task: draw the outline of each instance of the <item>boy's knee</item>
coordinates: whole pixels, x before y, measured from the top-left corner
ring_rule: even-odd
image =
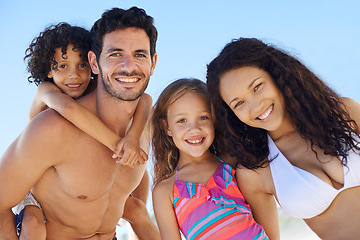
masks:
[[[46,239],[46,228],[42,212],[41,211],[37,212],[28,211],[24,213],[22,223],[20,235],[20,240],[35,239]]]
[[[130,201],[126,204],[125,209],[124,215],[123,217],[127,219],[131,222],[135,222],[148,221],[149,217],[149,214],[147,210],[146,206],[144,202],[136,198],[133,198],[133,197],[127,201]]]

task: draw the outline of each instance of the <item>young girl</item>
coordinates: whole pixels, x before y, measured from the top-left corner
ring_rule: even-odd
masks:
[[[214,120],[205,83],[196,79],[180,79],[170,84],[161,94],[156,102],[152,120],[154,129],[152,143],[155,161],[154,168],[155,172],[153,196],[154,211],[162,239],[181,239],[179,229],[187,239],[268,239],[262,227],[254,221],[251,211],[238,188],[235,177],[235,169],[218,158],[211,149],[221,149],[220,137],[214,142],[214,136],[218,137],[214,127]]]
[[[95,82],[91,80],[91,70],[88,63],[87,54],[91,47],[90,32],[80,27],[72,26],[66,23],[61,23],[55,26],[51,26],[34,39],[26,52],[25,59],[28,59],[28,70],[31,75],[28,80],[38,85],[36,94],[30,110],[30,120],[42,111],[50,107],[55,110],[85,132],[92,136],[114,151],[113,157],[122,164],[132,167],[145,163],[147,156],[139,147],[139,140],[150,112],[152,101],[151,97],[145,94],[141,98],[134,116],[133,124],[126,136],[122,139],[114,133],[100,120],[92,113],[74,101],[74,100],[91,91],[96,87]],[[17,226],[20,239],[46,239],[46,231],[43,214],[40,205],[30,192],[25,198],[15,209],[18,222]],[[130,221],[137,234],[141,236],[148,236],[157,235],[155,226],[148,215],[145,204],[147,199],[148,189],[147,175],[145,174],[141,186],[132,194],[142,200],[130,197],[125,206],[124,217]]]
[[[239,165],[237,171],[240,188],[253,211],[254,217],[266,230],[277,216],[273,195],[288,215],[304,219],[310,228],[322,239],[358,239],[360,232],[360,174],[359,137],[360,105],[349,98],[341,98],[300,62],[287,54],[256,39],[241,38],[228,44],[222,51],[208,66],[207,81],[210,94],[215,105],[217,115],[223,123],[232,154],[237,157]]]

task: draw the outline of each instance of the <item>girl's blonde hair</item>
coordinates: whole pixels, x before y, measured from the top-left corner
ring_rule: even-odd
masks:
[[[190,78],[185,78],[174,81],[166,87],[160,95],[154,106],[154,111],[152,117],[152,126],[153,132],[152,143],[154,162],[154,186],[161,181],[172,175],[178,163],[179,157],[179,151],[172,139],[167,133],[167,114],[169,106],[172,104],[188,92],[194,91],[198,93],[206,99],[210,106],[211,114],[213,119],[215,132],[215,139],[211,148],[212,153],[217,154],[225,148],[224,141],[217,130],[215,117],[212,105],[209,96],[206,85],[204,82],[198,79]]]

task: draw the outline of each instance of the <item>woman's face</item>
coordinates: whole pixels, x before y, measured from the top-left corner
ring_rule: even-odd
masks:
[[[267,130],[267,131],[272,132],[278,130],[284,122],[289,120],[285,111],[285,106],[283,96],[280,91],[276,86],[271,76],[265,71],[259,68],[250,66],[245,66],[240,68],[234,69],[227,72],[220,77],[220,92],[221,96],[225,102],[242,122],[250,126]]]

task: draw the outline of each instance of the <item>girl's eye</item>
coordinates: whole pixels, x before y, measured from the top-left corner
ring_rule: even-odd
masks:
[[[210,118],[207,116],[204,116],[200,117],[200,120],[208,120]]]
[[[254,92],[255,92],[259,89],[262,84],[263,83],[260,83],[254,87]]]
[[[187,121],[184,119],[180,119],[176,122],[179,123],[185,123]]]
[[[66,65],[65,64],[62,64],[57,67],[59,68],[64,68],[62,69],[66,68]]]
[[[87,63],[83,63],[78,66],[81,68],[87,68],[88,64],[87,66]]]

